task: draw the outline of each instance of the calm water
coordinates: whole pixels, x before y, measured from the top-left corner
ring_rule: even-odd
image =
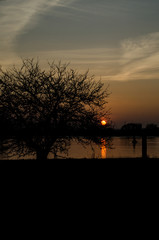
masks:
[[[136,138],[136,142],[135,146],[132,141],[133,141],[133,138],[119,137],[115,137],[113,138],[112,139],[112,145],[111,150],[109,147],[105,147],[105,144],[101,144],[101,146],[100,147],[94,144],[91,146],[84,147],[74,142],[73,141],[70,149],[68,153],[68,156],[74,158],[104,158],[131,158],[142,157],[142,139],[140,138]],[[153,158],[159,158],[159,137],[149,137],[147,140],[147,153],[148,157]],[[103,143],[104,139],[102,139]]]
[[[60,154],[61,157],[80,158],[131,158],[142,157],[142,139],[140,138],[136,138],[136,142],[135,146],[132,141],[133,141],[133,138],[121,137],[115,137],[113,138],[112,139],[112,144],[111,149],[107,147],[105,147],[105,139],[101,139],[101,146],[98,146],[94,144],[87,146],[83,146],[73,141],[67,155],[65,154]],[[147,153],[148,157],[153,158],[159,158],[159,137],[149,137],[147,140]],[[30,155],[31,156],[21,157],[24,159],[32,159],[30,158],[35,159],[35,157]],[[54,155],[50,154],[49,153],[49,158],[52,159]],[[1,153],[0,158],[0,159],[4,159],[4,154],[2,155]],[[5,160],[6,159],[10,159],[9,155]],[[19,159],[21,158],[15,157]]]

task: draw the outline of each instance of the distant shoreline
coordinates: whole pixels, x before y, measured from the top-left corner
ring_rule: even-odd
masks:
[[[144,158],[138,157],[140,158],[136,157],[138,158],[108,158],[104,159],[100,158],[65,158],[49,159],[45,160],[48,161],[98,161],[96,160],[105,161],[137,161],[135,160],[142,161],[150,161],[159,160],[159,158]],[[9,159],[11,160],[7,159],[3,160],[0,159],[0,161],[35,161],[33,160],[38,161],[35,159]]]

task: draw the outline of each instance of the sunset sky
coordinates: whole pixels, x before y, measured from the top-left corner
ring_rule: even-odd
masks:
[[[0,65],[5,68],[14,64],[19,64],[20,58],[29,57],[38,57],[41,64],[45,66],[48,60],[52,60],[66,62],[70,62],[70,66],[81,72],[85,72],[89,68],[90,74],[94,74],[96,79],[101,79],[105,83],[110,85],[110,90],[112,93],[109,100],[109,106],[112,110],[112,117],[116,127],[120,126],[126,122],[140,122],[144,124],[153,122],[159,125],[159,0],[0,0]]]

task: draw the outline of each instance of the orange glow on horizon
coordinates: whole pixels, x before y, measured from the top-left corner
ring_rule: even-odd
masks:
[[[107,123],[105,120],[102,120],[101,123],[104,127]]]

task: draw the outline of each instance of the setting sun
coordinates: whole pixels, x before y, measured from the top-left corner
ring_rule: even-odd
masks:
[[[105,120],[102,120],[101,123],[104,127],[107,123]]]

